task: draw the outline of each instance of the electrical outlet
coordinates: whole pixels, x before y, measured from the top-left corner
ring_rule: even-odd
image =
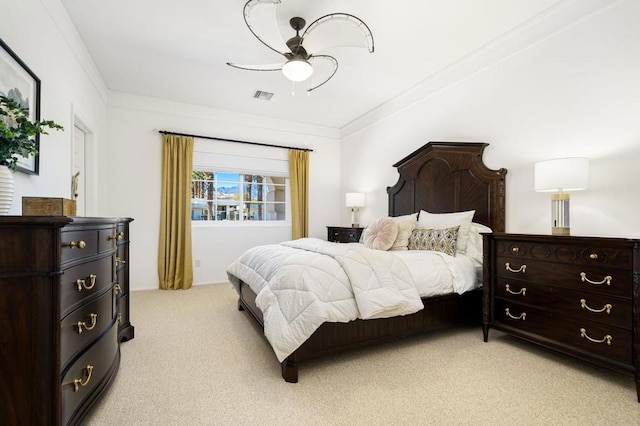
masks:
[[[195,262],[195,267],[199,267],[201,266],[200,261],[200,259],[196,259]]]

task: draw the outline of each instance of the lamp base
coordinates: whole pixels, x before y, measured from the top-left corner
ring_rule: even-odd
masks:
[[[562,235],[566,236],[570,235],[570,228],[568,227],[552,227],[552,235]]]
[[[552,235],[570,235],[570,198],[568,193],[561,192],[553,195],[552,194],[551,201]]]
[[[354,228],[358,228],[359,226],[358,222],[359,220],[359,210],[357,207],[353,207],[351,210],[352,214],[352,227]]]

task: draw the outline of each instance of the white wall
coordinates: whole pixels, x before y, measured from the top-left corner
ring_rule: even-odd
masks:
[[[2,0],[0,7],[1,20],[0,37],[41,80],[41,102],[40,115],[41,119],[53,120],[64,127],[64,131],[56,131],[40,137],[40,175],[15,174],[15,192],[13,204],[9,214],[21,215],[21,196],[71,197],[71,130],[76,119],[80,119],[93,133],[92,138],[95,148],[92,152],[96,159],[104,153],[104,136],[106,132],[106,89],[68,17],[58,1],[42,2],[38,0]],[[104,187],[103,170],[96,164],[92,171],[93,190],[98,192]],[[99,214],[101,205],[93,203],[90,207],[90,214]]]
[[[361,211],[361,223],[366,224],[387,213],[386,187],[394,184],[399,176],[391,165],[429,141],[483,141],[491,144],[485,151],[485,163],[492,168],[507,167],[506,220],[507,232],[550,234],[550,194],[533,192],[533,168],[536,161],[567,156],[584,156],[590,158],[590,185],[587,191],[571,193],[571,230],[573,235],[640,237],[640,194],[635,187],[640,180],[640,33],[640,1],[628,0],[619,2],[562,30],[379,121],[343,138],[342,145],[342,192],[362,191],[367,193],[367,207]],[[342,222],[350,221],[346,211],[342,213]],[[346,162],[351,158],[359,158],[358,162]]]
[[[234,113],[197,106],[119,93],[110,93],[108,115],[109,129],[108,137],[109,149],[105,167],[109,170],[110,188],[104,195],[108,205],[106,215],[134,217],[131,227],[131,286],[133,290],[157,288],[157,249],[159,222],[161,159],[162,148],[159,130],[163,130],[217,137],[310,148],[310,202],[309,235],[313,237],[326,238],[326,226],[334,223],[339,219],[340,205],[339,133],[334,129],[322,128]],[[197,223],[193,228],[193,260],[200,260],[200,267],[194,268],[194,285],[227,281],[225,268],[249,247],[261,244],[275,243],[290,239],[290,226],[268,226],[264,227]]]

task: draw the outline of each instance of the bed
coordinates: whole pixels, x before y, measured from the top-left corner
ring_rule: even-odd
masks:
[[[393,165],[399,173],[399,180],[392,186],[387,188],[388,198],[388,213],[390,217],[410,215],[422,210],[436,214],[475,210],[473,222],[489,227],[494,231],[501,232],[505,231],[505,169],[492,170],[483,163],[482,154],[488,143],[447,142],[430,142]],[[414,313],[371,319],[355,319],[348,322],[324,322],[292,352],[281,360],[281,372],[285,381],[294,383],[298,381],[298,365],[304,361],[454,326],[459,323],[472,321],[481,326],[482,292],[480,287],[460,294],[455,292],[447,294],[420,298],[424,308]],[[238,310],[247,312],[264,332],[265,324],[263,313],[256,303],[257,295],[247,283],[233,274],[228,272],[229,278],[239,295]],[[325,245],[342,245],[335,243],[322,243],[312,241],[320,251],[325,250]]]

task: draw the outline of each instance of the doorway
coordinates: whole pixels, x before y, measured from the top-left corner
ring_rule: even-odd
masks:
[[[76,216],[85,216],[86,212],[86,183],[87,179],[86,172],[86,150],[87,136],[85,132],[74,124],[72,154],[72,172],[71,195],[76,201]]]

